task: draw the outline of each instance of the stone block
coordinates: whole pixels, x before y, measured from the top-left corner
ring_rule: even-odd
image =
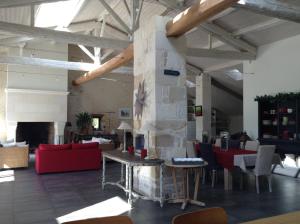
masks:
[[[170,87],[169,92],[169,98],[171,103],[174,103],[178,101],[185,100],[186,100],[186,88],[182,87]]]
[[[161,131],[163,130],[170,129],[174,131],[174,132],[182,130],[184,131],[184,128],[185,130],[187,123],[186,125],[186,120],[172,120],[168,119],[170,120],[157,120],[156,123],[156,128]]]
[[[168,146],[170,147],[174,145],[174,140],[175,140],[173,136],[165,134],[164,135],[160,135],[155,137],[156,142],[156,146],[161,147],[168,147]]]

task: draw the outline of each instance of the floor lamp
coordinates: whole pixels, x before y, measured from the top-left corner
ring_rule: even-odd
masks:
[[[117,129],[119,130],[123,130],[124,134],[124,138],[123,142],[124,140],[123,145],[124,145],[123,150],[122,152],[126,152],[126,130],[131,130],[132,128],[129,124],[123,121],[122,121],[120,125]]]

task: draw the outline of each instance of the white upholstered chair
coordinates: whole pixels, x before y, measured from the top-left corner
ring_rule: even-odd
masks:
[[[246,141],[245,148],[243,149],[257,151],[259,146],[259,142],[257,141]]]
[[[194,147],[195,141],[187,141],[186,144],[187,155],[189,158],[193,158],[196,157],[196,153]]]
[[[268,180],[269,190],[269,192],[272,192],[271,176],[272,174],[271,170],[272,168],[272,162],[275,150],[275,146],[273,145],[262,145],[258,147],[258,151],[256,159],[255,168],[251,170],[247,170],[247,173],[250,174],[254,175],[256,179],[256,190],[258,194],[260,193],[259,186],[259,176],[267,176]]]

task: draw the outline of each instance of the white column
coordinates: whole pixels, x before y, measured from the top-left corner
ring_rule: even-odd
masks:
[[[17,122],[15,121],[7,121],[7,140],[12,140],[12,138],[15,142],[16,140],[16,136]]]
[[[196,79],[196,106],[202,106],[202,116],[200,116],[196,117],[196,139],[202,141],[202,136],[205,131],[208,135],[210,139],[211,136],[211,77],[207,74],[202,74],[201,76],[197,76]]]
[[[64,142],[64,133],[65,123],[67,122],[55,122],[54,125],[54,143],[57,144],[63,144]]]

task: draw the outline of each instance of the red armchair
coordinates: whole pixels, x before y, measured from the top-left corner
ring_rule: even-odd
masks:
[[[63,172],[73,171],[90,170],[95,170],[100,169],[101,165],[102,158],[101,150],[99,147],[98,143],[89,143],[85,144],[66,144],[62,145],[40,144],[35,153],[35,169],[38,174],[46,173]]]

